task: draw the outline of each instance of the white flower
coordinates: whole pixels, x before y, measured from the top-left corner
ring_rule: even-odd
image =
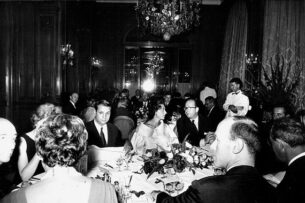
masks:
[[[168,154],[167,152],[167,157],[170,159],[174,158],[173,157],[173,153],[169,152]]]
[[[189,163],[192,163],[194,161],[192,156],[187,156],[186,159]]]
[[[160,164],[164,164],[165,163],[165,159],[160,159],[158,163]]]
[[[149,153],[146,153],[147,158],[148,157],[152,157],[152,153],[151,152],[147,152]]]
[[[187,148],[192,148],[192,145],[188,142],[185,143]]]

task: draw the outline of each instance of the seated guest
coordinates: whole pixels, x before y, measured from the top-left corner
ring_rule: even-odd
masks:
[[[127,140],[129,137],[129,135],[134,128],[135,127],[136,119],[132,113],[128,109],[129,100],[126,98],[120,98],[118,102],[117,107],[114,111],[113,122],[114,125],[120,130],[121,134],[123,140]]]
[[[166,124],[163,121],[166,113],[163,98],[153,97],[151,100],[149,108],[147,121],[145,123],[141,123],[137,128],[134,134],[131,139],[132,145],[136,153],[140,154],[144,153],[146,149],[158,148],[160,150],[164,150],[169,151],[171,144],[179,142],[176,135],[170,127]]]
[[[216,103],[216,99],[210,96],[205,99],[205,101],[206,115],[208,123],[208,131],[216,132],[215,131],[216,129],[221,120],[224,119],[224,114],[218,107]]]
[[[127,98],[129,101],[129,90],[127,89],[123,89],[119,94],[119,98]]]
[[[275,173],[281,171],[285,170],[286,166],[285,164],[281,162],[277,159],[275,154],[270,145],[269,138],[270,131],[272,126],[274,122],[278,120],[289,116],[287,113],[286,107],[284,105],[278,104],[273,107],[272,116],[272,120],[268,122],[261,125],[260,134],[261,135],[260,139],[262,148],[260,152],[257,155],[256,165],[258,170],[263,174]]]
[[[132,111],[134,111],[139,108],[142,104],[141,99],[142,101],[142,97],[141,90],[137,89],[135,92],[135,94],[132,98],[131,96],[131,103]]]
[[[95,119],[85,124],[88,132],[88,145],[94,145],[98,147],[110,147],[123,146],[123,142],[119,129],[114,125],[108,122],[110,118],[111,112],[111,107],[109,102],[105,100],[101,100],[101,101],[95,103],[96,114]]]
[[[88,135],[82,120],[75,116],[62,114],[49,117],[39,129],[38,134],[37,147],[37,151],[47,169],[46,173],[40,181],[34,184],[11,193],[2,200],[3,203],[12,202],[16,203],[21,202],[44,202],[42,203],[65,202],[81,203],[92,202],[117,202],[115,191],[112,185],[103,181],[86,177],[84,177],[81,173],[77,172],[73,166],[82,156],[86,151],[86,143]]]
[[[216,132],[216,139],[211,146],[214,156],[214,166],[220,168],[225,168],[228,172],[224,175],[217,175],[193,181],[191,186],[184,192],[176,197],[172,197],[165,193],[152,192],[152,196],[156,197],[157,203],[192,202],[216,203],[214,202],[239,203],[267,203],[276,202],[275,192],[273,187],[267,183],[254,167],[255,154],[259,149],[260,145],[258,137],[258,130],[255,122],[245,117],[231,117],[222,121],[218,126]]]
[[[282,119],[275,121],[271,129],[270,138],[271,144],[274,151],[278,159],[285,163],[289,167],[286,169],[286,173],[283,179],[280,183],[276,188],[279,202],[305,202],[304,184],[305,182],[305,131],[304,126],[300,123],[292,119],[288,118],[282,118]]]
[[[40,174],[40,173],[44,172],[44,170],[40,161],[40,159],[36,152],[35,142],[37,139],[37,128],[44,120],[46,118],[51,115],[55,115],[55,107],[54,105],[50,103],[46,103],[39,106],[36,111],[31,118],[34,128],[32,131],[26,133],[20,137],[19,153],[18,160],[18,168],[20,176],[23,181],[27,181],[28,180],[34,175]]]
[[[172,97],[170,92],[165,92],[163,95],[165,108],[167,113],[171,113],[172,111],[172,105],[170,105],[171,99]]]
[[[79,114],[79,110],[76,105],[78,101],[79,97],[78,93],[74,92],[69,96],[69,101],[64,104],[62,109],[63,113],[68,114],[74,115],[78,115]]]
[[[4,175],[2,172],[2,168],[4,164],[5,163],[9,162],[14,150],[15,146],[15,140],[17,136],[17,134],[16,130],[14,126],[11,122],[4,118],[0,118],[0,169],[0,199],[5,195],[10,192],[11,188],[13,184],[11,180],[8,178],[6,172]]]
[[[198,113],[199,111],[199,103],[196,99],[191,98],[187,100],[186,100],[184,109],[185,113],[177,122],[177,129],[179,141],[181,142],[185,139],[191,144],[195,146],[199,146],[199,144],[200,140],[205,138],[205,132],[208,132],[208,128],[207,121],[206,117]],[[185,137],[188,136],[187,138]]]
[[[94,107],[95,103],[95,100],[93,98],[89,98],[87,101],[87,107],[82,110],[81,113],[81,117],[85,123],[88,122],[92,121],[95,117],[96,115],[96,111]]]

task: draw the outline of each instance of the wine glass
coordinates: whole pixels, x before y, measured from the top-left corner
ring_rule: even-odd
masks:
[[[124,158],[124,159],[126,166],[126,170],[129,170],[129,163],[131,158],[131,154],[129,153],[127,153]]]
[[[184,186],[184,183],[180,180],[176,182],[175,187],[176,192],[177,190],[177,195],[179,195],[179,192],[183,190]]]
[[[175,188],[172,182],[168,183],[165,183],[164,186],[164,190],[170,194],[175,192]]]
[[[129,176],[125,177],[125,186],[124,184],[125,188],[125,199],[127,199],[131,197],[130,190],[130,184],[132,179],[132,175],[127,175]]]
[[[118,167],[119,171],[121,171],[121,166],[123,163],[123,159],[121,156],[118,160],[117,158],[116,164]]]

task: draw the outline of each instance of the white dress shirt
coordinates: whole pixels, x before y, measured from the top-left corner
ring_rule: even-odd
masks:
[[[69,100],[71,104],[72,104],[75,109],[76,109],[76,106],[73,101]]]
[[[227,111],[226,117],[228,117],[236,115],[241,116],[245,116],[247,113],[249,109],[249,98],[245,95],[240,90],[236,92],[232,92],[227,95],[226,100],[223,106],[224,110]],[[233,105],[237,107],[237,113],[232,112],[228,107],[230,106],[228,105]],[[242,107],[242,109],[239,109],[239,107]]]
[[[95,127],[96,127],[99,134],[101,134],[101,129],[103,129],[104,137],[107,145],[108,143],[108,129],[106,124],[103,126],[102,126],[99,124],[94,120]]]
[[[194,120],[194,123],[198,131],[199,128],[198,124],[199,120],[199,116],[196,117],[196,118],[190,121],[192,122]]]

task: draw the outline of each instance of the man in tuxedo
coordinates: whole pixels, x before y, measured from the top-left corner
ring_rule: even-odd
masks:
[[[198,114],[199,110],[199,102],[192,98],[188,98],[190,99],[186,100],[184,109],[185,113],[181,118],[177,120],[177,129],[179,142],[184,142],[182,141],[186,139],[190,144],[197,146],[199,146],[199,144],[200,140],[205,138],[205,134],[208,130],[207,125],[207,118],[202,115]],[[187,138],[185,137],[188,136]]]
[[[300,123],[290,118],[283,118],[275,121],[271,129],[270,135],[270,139],[272,147],[278,159],[287,164],[288,168],[286,169],[286,173],[283,179],[280,183],[276,188],[278,196],[278,202],[305,202],[304,183],[305,185],[305,131],[304,126]]]
[[[157,195],[157,192],[152,192],[152,198],[156,197],[156,203],[178,203],[186,202],[191,203],[195,202],[206,203],[222,202],[231,203],[235,202],[242,203],[260,203],[264,202],[268,203],[276,201],[275,193],[275,189],[264,180],[254,167],[255,155],[260,146],[257,126],[255,122],[245,117],[229,117],[220,122],[215,133],[216,135],[216,140],[212,143],[211,147],[214,157],[214,166],[220,168],[225,168],[227,172],[225,175],[218,175],[202,178],[203,179],[193,181],[190,187],[184,192],[174,198],[163,192]]]
[[[224,115],[223,111],[220,110],[216,104],[216,99],[211,96],[210,96],[205,99],[205,103],[206,115],[208,123],[208,131],[215,132],[216,129],[221,120],[224,119]]]
[[[92,145],[96,145],[98,147],[108,147],[123,146],[123,142],[119,129],[114,125],[108,122],[110,118],[111,112],[111,107],[109,102],[105,100],[101,100],[95,104],[96,114],[95,119],[85,124],[88,132],[88,146]]]
[[[63,113],[73,115],[78,115],[79,113],[78,109],[77,108],[76,104],[78,101],[79,97],[78,93],[74,92],[71,94],[70,94],[69,98],[69,102],[68,102],[64,105],[62,111],[63,109]]]

